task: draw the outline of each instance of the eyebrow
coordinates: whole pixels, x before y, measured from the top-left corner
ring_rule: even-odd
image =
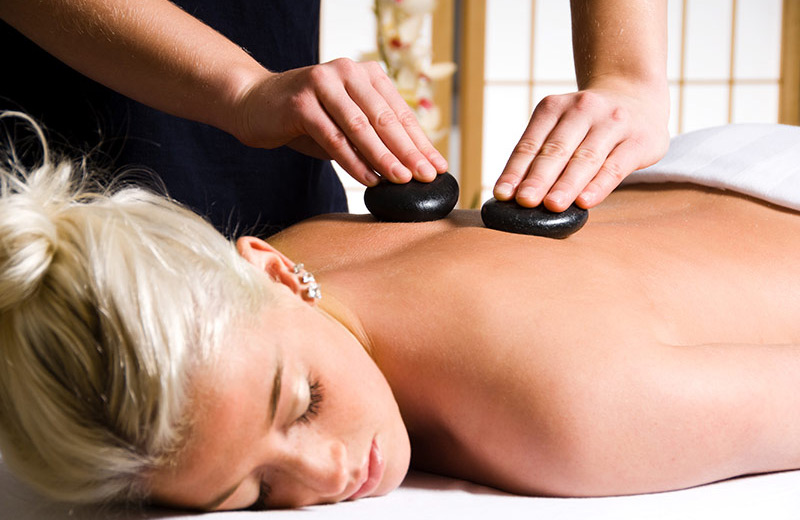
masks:
[[[276,414],[278,404],[280,399],[282,384],[283,366],[282,359],[278,358],[274,375],[270,399],[270,410],[268,426],[273,422]],[[239,482],[218,496],[217,498],[201,506],[201,510],[210,511],[215,509],[228,499],[240,486],[242,482]]]

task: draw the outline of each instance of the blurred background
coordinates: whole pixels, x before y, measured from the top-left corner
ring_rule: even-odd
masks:
[[[569,0],[439,0],[419,36],[430,49],[433,62],[454,62],[458,68],[453,76],[434,82],[434,101],[441,113],[443,131],[435,144],[447,158],[461,186],[460,207],[479,207],[485,201],[537,103],[547,95],[568,92],[576,89],[572,57]],[[744,122],[800,124],[800,0],[669,0],[669,40],[668,73],[671,89],[670,132],[674,135],[706,127]],[[344,57],[360,60],[373,55],[377,48],[377,22],[373,0],[322,0],[321,61]],[[363,203],[363,187],[341,171],[352,213],[367,213]]]

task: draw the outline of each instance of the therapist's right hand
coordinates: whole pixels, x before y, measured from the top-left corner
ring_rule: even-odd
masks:
[[[327,63],[276,73],[267,72],[246,89],[239,104],[237,137],[247,145],[268,148],[287,145],[303,153],[320,158],[336,160],[353,178],[370,187],[379,181],[378,175],[396,183],[404,183],[414,178],[427,183],[448,168],[447,162],[428,139],[419,125],[414,114],[380,66],[374,62],[360,63],[347,59],[338,59]]]

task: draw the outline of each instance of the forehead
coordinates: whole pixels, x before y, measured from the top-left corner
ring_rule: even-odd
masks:
[[[247,470],[246,466],[248,457],[268,426],[270,394],[279,357],[279,349],[260,349],[250,342],[251,347],[235,348],[212,364],[197,371],[191,379],[188,389],[186,438],[183,446],[169,466],[154,472],[150,480],[153,497],[157,502],[172,505],[192,507],[205,503]]]
[[[240,326],[231,336],[230,341],[215,361],[197,372],[191,382],[189,390],[189,413],[194,430],[193,437],[200,441],[204,439],[206,431],[219,429],[220,422],[227,423],[242,419],[242,414],[253,414],[263,412],[262,407],[267,403],[277,369],[283,365],[283,359],[287,351],[280,341],[275,341],[272,334],[259,331],[256,326]]]

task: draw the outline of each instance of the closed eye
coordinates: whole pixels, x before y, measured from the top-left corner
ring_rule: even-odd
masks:
[[[305,411],[301,416],[297,418],[296,422],[307,424],[319,413],[319,408],[323,399],[323,394],[324,388],[319,379],[314,379],[309,376],[309,402]]]
[[[269,509],[269,499],[271,491],[271,487],[262,478],[260,482],[259,491],[259,495],[256,501],[249,507],[245,510],[252,511],[261,511]]]
[[[309,377],[309,402],[305,411],[295,422],[303,424],[308,424],[319,412],[319,408],[323,399],[323,394],[324,388],[321,382],[317,379]],[[255,502],[245,510],[252,511],[261,511],[269,509],[269,501],[272,490],[269,484],[261,476],[259,488],[259,495]]]

